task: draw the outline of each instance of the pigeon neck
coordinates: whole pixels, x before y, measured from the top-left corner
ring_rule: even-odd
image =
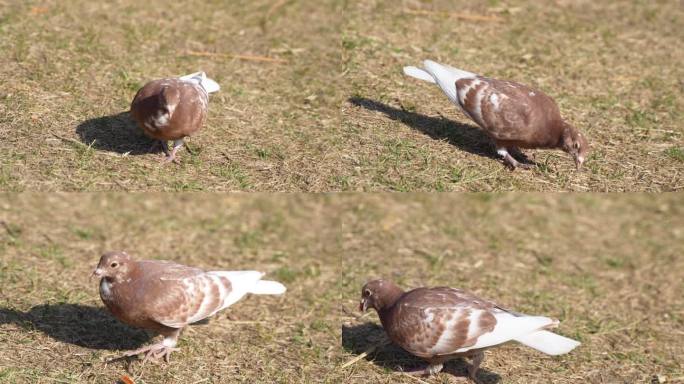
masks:
[[[565,152],[569,151],[569,145],[572,141],[573,134],[575,130],[573,126],[563,121],[561,124],[562,128],[562,132],[559,140],[558,147],[563,149]]]
[[[388,312],[392,310],[396,303],[399,299],[404,293],[402,289],[396,286],[390,286],[383,292],[382,299],[376,302],[377,306],[377,311],[382,314],[384,312]]]

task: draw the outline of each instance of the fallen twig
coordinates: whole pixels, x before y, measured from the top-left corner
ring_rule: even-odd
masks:
[[[502,20],[499,16],[493,16],[470,14],[458,12],[438,11],[419,10],[409,9],[404,9],[403,12],[408,14],[419,15],[439,15],[444,16],[453,17],[466,20],[474,21],[501,22]]]
[[[52,135],[61,140],[75,144],[82,148],[89,149],[92,147],[92,143],[91,145],[87,145],[75,139],[62,136],[57,134],[53,132],[50,132]]]
[[[592,334],[592,337],[600,336],[630,330],[640,323],[646,320],[644,317],[643,319],[639,319],[621,327],[610,329]]]
[[[263,324],[270,323],[270,321],[244,321],[230,320],[230,324],[237,325],[246,325],[259,324]]]
[[[289,61],[283,59],[264,56],[243,55],[239,54],[222,53],[218,52],[196,51],[188,51],[184,54],[191,56],[210,57],[223,57],[232,58],[249,61],[266,62],[285,64]]]
[[[405,376],[409,377],[421,383],[428,384],[430,384],[429,383],[413,375],[409,374],[405,372],[401,372],[402,375]]]
[[[267,20],[280,8],[286,4],[288,0],[280,0],[276,2],[267,10],[265,17],[266,21]]]
[[[376,350],[380,345],[381,344],[377,344],[372,346],[354,358],[350,360],[341,366],[340,365],[340,369],[344,369],[354,364],[360,360],[364,358]]]

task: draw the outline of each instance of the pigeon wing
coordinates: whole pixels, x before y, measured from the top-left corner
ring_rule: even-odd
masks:
[[[489,311],[494,308],[494,304],[479,299],[461,290],[444,287],[436,288],[421,288],[408,292],[400,301],[395,309],[390,332],[393,339],[406,350],[418,356],[429,358],[434,356],[453,354],[457,349],[466,348],[474,344],[479,336],[493,327],[494,320]]]
[[[199,321],[212,315],[223,308],[223,303],[231,292],[231,285],[229,279],[207,273],[199,274],[179,279],[162,277],[150,285],[151,292],[156,292],[151,300],[148,312],[149,316],[155,321],[166,326],[174,328],[181,328],[189,324]]]
[[[560,112],[555,101],[543,92],[519,83],[482,77],[478,77],[474,79],[461,79],[456,83],[459,104],[470,118],[486,131],[493,139],[504,141],[533,142],[537,141],[535,138],[561,120]]]
[[[579,342],[553,333],[546,330],[557,326],[559,321],[543,316],[530,316],[510,311],[490,301],[479,298],[462,290],[445,287],[421,288],[408,292],[398,302],[390,322],[390,337],[406,350],[420,357],[429,358],[442,355],[447,356],[491,347],[511,341],[516,341],[551,355],[566,353],[578,346]]]
[[[135,289],[135,298],[143,307],[147,317],[156,322],[172,328],[181,328],[186,325],[209,316],[216,312],[230,289],[230,284],[227,279],[223,279],[211,277],[201,269],[166,261],[148,260],[139,262],[139,270],[141,274]]]

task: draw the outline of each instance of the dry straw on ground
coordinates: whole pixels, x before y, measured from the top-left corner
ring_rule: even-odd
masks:
[[[558,332],[581,341],[582,345],[568,355],[549,357],[514,343],[487,352],[480,377],[484,383],[622,383],[683,382],[684,366],[680,357],[684,352],[684,290],[682,275],[684,269],[684,223],[681,197],[676,195],[647,196],[541,195],[508,194],[503,196],[480,195],[458,196],[411,195],[394,197],[378,196],[350,199],[342,219],[344,226],[341,234],[344,258],[342,270],[342,340],[347,360],[338,369],[346,374],[346,383],[415,383],[416,379],[397,371],[424,366],[422,362],[393,345],[384,345],[386,338],[375,313],[361,316],[357,309],[362,285],[369,279],[380,277],[392,279],[404,287],[448,285],[463,288],[525,313],[543,314],[559,318],[561,322]],[[432,384],[465,382],[446,373],[422,381]],[[460,359],[447,368],[462,376],[466,374],[464,362]],[[367,356],[355,361],[365,351]]]
[[[515,344],[487,352],[482,378],[488,383],[596,383],[674,381],[684,378],[680,356],[684,353],[684,289],[682,285],[684,230],[682,199],[678,195],[600,196],[485,195],[451,196],[418,195],[234,196],[49,195],[22,195],[0,198],[0,358],[0,381],[9,383],[76,382],[109,383],[126,373],[138,383],[177,382],[388,383],[417,381],[397,371],[422,364],[387,341],[375,315],[358,313],[359,289],[367,279],[382,276],[396,280],[401,286],[446,285],[462,287],[523,312],[544,314],[561,319],[560,332],[584,343],[569,355],[551,358]],[[283,298],[251,296],[205,323],[191,327],[181,339],[180,348],[169,366],[148,364],[143,372],[138,364],[104,364],[102,359],[149,340],[146,334],[120,324],[102,310],[95,282],[87,279],[101,252],[107,249],[126,249],[142,258],[163,258],[208,268],[259,268],[290,288]],[[421,381],[435,384],[457,381],[445,374]],[[456,361],[450,368],[463,374],[463,363]]]
[[[684,13],[678,2],[502,1],[473,2],[433,1],[248,1],[226,2],[189,1],[171,4],[157,0],[144,1],[94,2],[82,1],[7,2],[0,9],[0,79],[0,190],[222,190],[266,191],[405,190],[663,191],[681,189],[684,160],[682,69],[684,32],[680,26]],[[557,99],[565,116],[591,136],[594,151],[584,172],[576,173],[566,155],[559,152],[531,151],[541,166],[532,172],[507,172],[496,159],[490,143],[433,86],[403,77],[400,67],[429,57],[490,76],[517,80],[543,89]],[[159,154],[146,153],[150,145],[125,114],[136,89],[149,79],[195,72],[203,68],[224,87],[212,99],[206,128],[188,142],[193,152],[183,151],[183,165],[159,167]]]
[[[2,383],[111,383],[126,374],[137,383],[256,383],[288,383],[331,382],[332,367],[343,363],[339,335],[337,280],[339,255],[329,248],[335,243],[337,223],[321,214],[323,199],[206,196],[94,195],[20,195],[0,198],[0,379]],[[289,288],[284,296],[249,296],[206,321],[187,328],[180,340],[180,350],[172,355],[170,364],[116,362],[105,365],[104,360],[151,341],[147,333],[120,324],[104,309],[98,294],[97,281],[88,279],[102,251],[121,248],[140,258],[165,259],[209,269],[258,269],[266,272],[268,277],[282,282]]]
[[[0,83],[0,190],[224,190],[294,191],[331,189],[331,175],[338,164],[326,159],[339,136],[335,121],[341,101],[331,84],[339,64],[340,2],[334,1],[187,1],[172,3],[161,0],[98,2],[80,1],[43,1],[37,9],[31,2],[12,1],[0,7]],[[151,79],[190,73],[203,69],[222,86],[221,91],[211,97],[209,117],[203,130],[188,141],[193,153],[182,151],[182,166],[159,166],[160,154],[148,154],[149,144],[125,113],[137,89]]]
[[[343,66],[349,95],[342,109],[342,130],[346,142],[354,144],[341,169],[350,188],[369,190],[398,190],[499,191],[514,190],[537,191],[648,191],[681,190],[684,186],[684,68],[680,63],[684,61],[684,9],[678,1],[492,1],[491,2],[407,1],[364,1],[349,7],[343,32]],[[569,157],[558,151],[528,151],[542,165],[532,172],[503,170],[490,142],[469,119],[457,110],[436,86],[404,76],[402,66],[419,64],[425,59],[431,59],[491,77],[514,80],[542,89],[557,100],[564,116],[590,137],[593,150],[584,172],[576,173]]]

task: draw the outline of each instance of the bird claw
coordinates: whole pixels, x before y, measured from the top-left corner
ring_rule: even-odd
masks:
[[[166,156],[160,161],[163,164],[170,163],[172,162],[176,164],[180,165],[180,160],[174,155],[170,155],[170,154]]]
[[[174,146],[172,150],[170,151],[169,152],[168,147],[169,146],[165,145],[165,152],[166,156],[163,160],[162,158],[162,163],[167,163],[172,162],[176,164],[180,164],[180,160],[177,157],[177,151],[180,146]]]
[[[410,369],[412,370],[403,371],[401,372],[414,376],[431,376],[437,374],[442,371],[443,365],[441,364],[436,364],[432,365],[427,366],[429,367],[424,368]]]
[[[177,348],[173,348],[164,346],[164,347],[154,350],[150,350],[143,359],[143,363],[150,359],[157,360],[163,358],[166,363],[170,363],[170,356],[171,352],[180,350]]]
[[[525,163],[523,163],[519,162],[509,155],[507,155],[503,160],[505,166],[511,170],[512,171],[516,169],[517,168],[526,169],[526,170],[534,168],[535,164]]]
[[[427,368],[423,368],[425,369],[421,369],[403,370],[401,371],[402,373],[407,374],[413,376],[429,376],[430,374]]]
[[[504,161],[504,166],[510,170],[510,171],[514,171],[516,168],[516,166],[514,164]]]
[[[170,347],[165,345],[161,343],[157,343],[149,346],[126,352],[121,356],[109,361],[117,360],[125,358],[137,356],[140,354],[145,353],[145,357],[143,359],[143,364],[149,360],[157,360],[164,357],[165,362],[168,363],[170,362],[170,356],[171,352],[178,351],[179,348]]]

